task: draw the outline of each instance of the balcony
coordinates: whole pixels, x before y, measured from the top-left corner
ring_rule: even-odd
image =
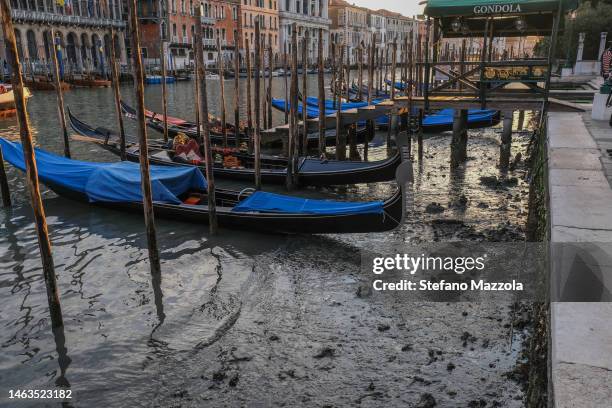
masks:
[[[206,48],[216,48],[216,40],[214,39],[210,39],[204,38],[203,40],[202,38],[203,46]]]
[[[282,19],[289,19],[304,23],[309,23],[321,25],[331,25],[332,22],[331,19],[317,16],[306,15],[301,13],[296,13],[288,11],[280,11],[278,16]]]
[[[212,17],[208,17],[202,16],[200,17],[201,21],[201,24],[208,25],[213,25],[216,23],[216,19]]]
[[[108,19],[102,18],[95,18],[70,15],[65,15],[36,11],[15,9],[10,12],[14,21],[23,21],[47,24],[56,24],[75,25],[95,27],[109,27],[120,28],[122,29],[126,27],[126,22],[121,20]]]

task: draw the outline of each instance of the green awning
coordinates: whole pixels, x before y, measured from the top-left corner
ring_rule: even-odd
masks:
[[[432,17],[436,17],[463,16],[468,17],[518,15],[536,13],[548,13],[556,11],[561,3],[565,10],[572,10],[577,8],[579,0],[428,0],[425,10],[425,15]]]

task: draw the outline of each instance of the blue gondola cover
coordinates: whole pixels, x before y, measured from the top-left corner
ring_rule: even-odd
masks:
[[[44,183],[49,182],[63,187],[70,190],[86,194],[90,202],[131,202],[142,201],[141,181],[139,164],[130,162],[106,163],[88,162],[73,160],[44,151],[40,149],[35,149],[38,173],[40,181]],[[150,166],[151,183],[154,201],[167,203],[180,204],[180,200],[177,196],[190,190],[205,190],[207,186],[206,180],[198,168],[193,167]],[[2,148],[5,160],[25,172],[25,165],[21,143],[13,142],[0,138],[0,144]]]
[[[342,202],[327,200],[317,200],[288,196],[265,192],[257,191],[234,207],[231,211],[238,212],[288,213],[293,214],[339,215],[358,214],[382,214],[384,210],[383,201],[361,202]]]

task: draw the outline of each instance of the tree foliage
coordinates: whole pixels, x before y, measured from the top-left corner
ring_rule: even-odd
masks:
[[[582,1],[576,13],[576,17],[573,22],[568,14],[565,18],[564,31],[559,37],[556,49],[556,58],[566,59],[569,53],[569,58],[572,63],[576,60],[579,33],[585,33],[585,38],[583,60],[596,60],[600,58],[598,54],[600,43],[600,38],[601,32],[608,32],[608,41],[612,40],[612,0],[592,0],[588,1]],[[535,47],[534,53],[539,56],[546,56],[548,52],[550,41],[550,37],[545,37]]]

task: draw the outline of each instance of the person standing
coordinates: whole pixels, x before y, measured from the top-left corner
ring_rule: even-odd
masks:
[[[612,41],[608,41],[608,47],[603,53],[601,57],[601,73],[604,79],[604,80],[608,80],[611,76],[612,72]]]

